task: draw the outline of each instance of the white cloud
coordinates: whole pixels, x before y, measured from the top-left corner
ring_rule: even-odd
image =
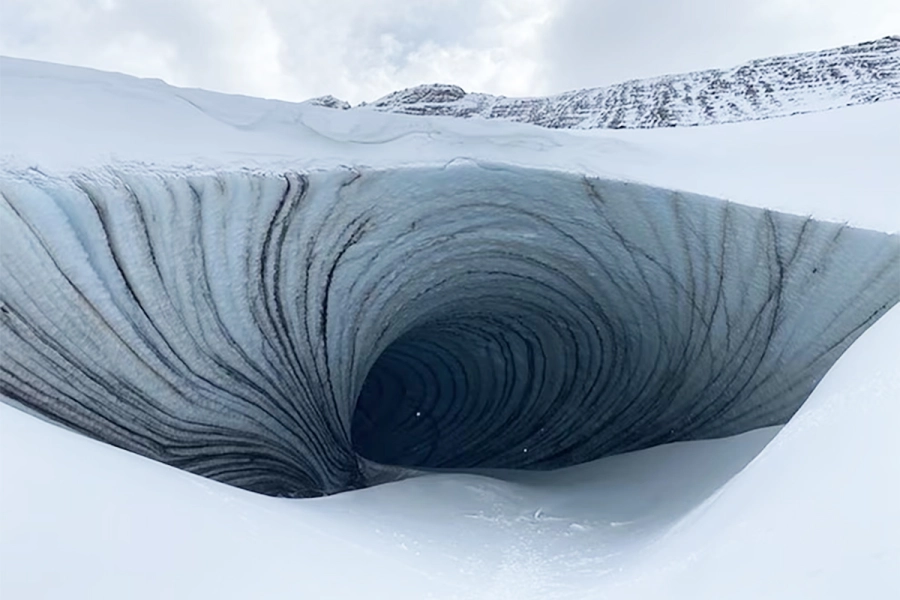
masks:
[[[353,101],[371,100],[401,87],[430,82],[456,83],[469,90],[511,95],[529,95],[598,85],[632,77],[734,64],[753,57],[861,41],[900,31],[900,9],[893,0],[379,0],[3,0],[0,22],[0,53],[161,78],[173,84],[295,100],[330,94]]]
[[[567,0],[545,31],[545,59],[542,80],[555,91],[608,84],[628,79],[710,68],[733,66],[754,58],[819,49],[860,42],[900,32],[900,4],[893,0]]]

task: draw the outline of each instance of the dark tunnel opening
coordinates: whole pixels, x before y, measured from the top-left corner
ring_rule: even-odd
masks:
[[[351,425],[353,449],[363,458],[382,464],[429,468],[549,468],[572,465],[612,452],[628,437],[620,435],[614,439],[599,433],[603,388],[601,363],[603,344],[589,307],[554,300],[541,285],[507,297],[486,296],[466,299],[461,305],[482,308],[478,311],[467,310],[413,327],[388,346],[372,365],[359,393]]]
[[[517,430],[529,430],[528,421],[540,420],[540,416],[529,412],[528,396],[545,376],[540,341],[510,323],[521,319],[483,315],[433,323],[412,330],[390,345],[378,358],[368,374],[357,401],[352,423],[352,438],[355,451],[365,458],[379,463],[410,467],[463,468],[490,466],[525,466],[527,457],[515,457],[515,447],[519,447],[518,453],[527,454],[527,448]]]

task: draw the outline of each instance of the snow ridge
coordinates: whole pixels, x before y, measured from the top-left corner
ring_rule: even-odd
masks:
[[[373,110],[414,115],[430,115],[508,120],[561,129],[636,128],[708,125],[787,116],[900,98],[900,36],[890,36],[878,40],[826,50],[759,59],[731,69],[718,69],[628,81],[610,86],[566,92],[550,97],[514,98],[466,92],[458,86],[442,84],[423,85],[391,93],[367,106]]]

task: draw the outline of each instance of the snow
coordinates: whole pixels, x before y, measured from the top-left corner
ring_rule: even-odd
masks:
[[[468,94],[457,86],[436,84],[422,85],[392,93],[366,106],[375,110],[420,115],[440,115],[467,118],[505,119],[553,128],[578,129],[611,128],[642,128],[707,125],[791,116],[800,113],[821,111],[900,97],[900,37],[892,36],[869,42],[827,50],[755,60],[727,70],[718,69],[629,81],[602,88],[569,91],[555,96],[532,98],[508,98],[476,93]]]
[[[895,307],[848,349],[789,424],[719,440],[672,444],[549,473],[508,472],[433,474],[317,500],[273,499],[219,484],[82,437],[0,403],[0,598],[318,597],[419,598],[789,598],[900,597],[900,370],[895,347],[900,335],[900,307]],[[170,88],[161,82],[21,60],[1,59],[0,166],[7,174],[24,168],[59,174],[104,167],[209,170],[224,168],[321,169],[344,165],[397,166],[485,160],[638,181],[890,232],[899,231],[900,100],[782,119],[687,129],[571,132],[511,123],[345,111]]]
[[[641,182],[720,197],[744,203],[885,231],[900,231],[900,211],[894,191],[900,187],[900,175],[894,167],[900,158],[900,100],[887,101],[792,117],[705,127],[590,131],[546,130],[520,123],[387,114],[370,111],[339,111],[303,103],[295,104],[168,87],[161,82],[18,59],[0,58],[3,92],[0,96],[0,115],[16,115],[3,118],[0,166],[66,172],[113,164],[206,168],[324,169],[342,165],[393,166],[449,163],[460,160],[478,160],[530,167],[542,167]]]
[[[579,592],[625,568],[633,568],[641,553],[679,517],[739,470],[772,436],[774,429],[745,434],[727,443],[697,442],[650,450],[557,472],[493,476],[445,474],[427,476],[317,500],[295,501],[260,496],[178,471],[47,424],[1,404],[3,497],[0,521],[3,596],[17,597],[115,598],[128,588],[130,597],[286,597],[463,598],[537,598]]]
[[[900,419],[900,381],[896,345],[900,329],[900,311],[896,307],[848,350],[797,414],[750,464],[670,531],[647,560],[654,565],[666,565],[672,572],[661,571],[627,581],[624,586],[633,597],[770,598],[895,598],[900,592],[900,445],[895,432]]]
[[[237,597],[508,598],[584,597],[791,598],[895,597],[900,590],[896,567],[900,564],[900,443],[895,435],[900,381],[892,349],[900,332],[900,311],[895,308],[850,349],[785,429],[769,428],[722,440],[673,444],[550,473],[437,474],[316,500],[296,501],[263,497],[175,470],[39,421],[0,404],[0,452],[3,488],[0,520],[3,597],[118,598],[127,589],[129,597]]]

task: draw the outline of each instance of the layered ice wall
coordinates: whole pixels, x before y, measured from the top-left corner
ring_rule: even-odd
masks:
[[[387,466],[553,468],[672,441],[716,437],[787,421],[848,344],[900,299],[900,238],[890,235],[634,184],[540,170],[462,161],[449,166],[372,170],[338,169],[307,173],[123,171],[96,171],[63,178],[30,171],[7,172],[0,181],[2,256],[0,263],[0,392],[17,405],[108,442],[208,477],[271,495],[314,496],[365,486],[393,475]]]

